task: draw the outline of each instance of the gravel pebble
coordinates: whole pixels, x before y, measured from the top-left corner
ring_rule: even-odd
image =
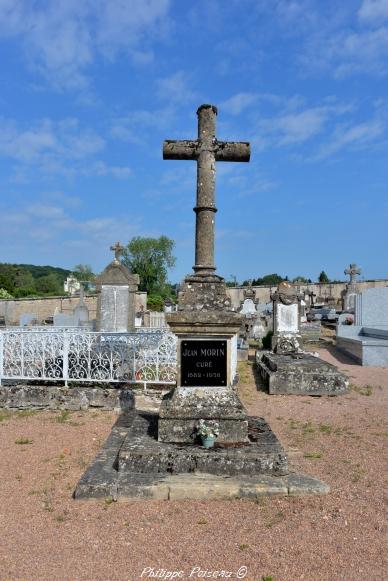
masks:
[[[387,407],[388,367],[360,367],[332,349],[319,351],[324,359],[335,364],[349,376],[354,387],[348,395],[334,397],[270,396],[256,387],[251,364],[243,364],[240,394],[250,414],[266,417],[288,452],[292,469],[318,478],[331,485],[331,494],[319,497],[288,497],[225,501],[143,501],[111,503],[103,501],[73,501],[72,493],[78,480],[108,434],[117,416],[110,412],[73,412],[62,423],[60,413],[47,411],[25,416],[14,414],[0,422],[0,580],[52,581],[164,579],[167,571],[180,573],[179,579],[227,578],[222,571],[250,581],[261,581],[266,575],[274,581],[305,580],[381,580],[386,577],[384,554],[386,527],[383,511],[383,476],[386,469],[383,458],[388,432],[385,415]]]

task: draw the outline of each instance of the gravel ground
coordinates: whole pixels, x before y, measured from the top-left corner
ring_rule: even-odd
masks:
[[[116,418],[113,413],[95,412],[58,413],[45,411],[34,414],[0,414],[0,580],[110,580],[166,579],[168,572],[175,572],[175,578],[188,579],[221,578],[282,581],[295,580],[381,580],[388,577],[383,560],[383,549],[386,536],[383,508],[383,474],[386,469],[383,458],[383,450],[388,434],[385,418],[388,388],[388,368],[359,367],[332,350],[321,350],[321,356],[347,373],[353,385],[349,395],[333,397],[269,396],[262,390],[249,362],[241,365],[240,394],[251,414],[265,416],[288,452],[292,468],[323,480],[331,485],[331,494],[319,497],[290,497],[224,501],[138,501],[130,503],[111,503],[103,501],[74,501],[71,495],[76,483],[108,434]]]

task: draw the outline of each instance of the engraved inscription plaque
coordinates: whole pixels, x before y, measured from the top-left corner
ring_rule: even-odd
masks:
[[[213,387],[218,386],[226,386],[227,382],[227,340],[186,340],[181,342],[181,386],[209,386]]]

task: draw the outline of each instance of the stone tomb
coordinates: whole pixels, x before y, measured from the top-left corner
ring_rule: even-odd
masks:
[[[213,105],[203,105],[198,110],[198,140],[185,142],[165,141],[163,151],[165,159],[191,159],[198,162],[195,259],[194,274],[187,276],[181,288],[177,311],[166,315],[169,326],[178,337],[178,374],[176,387],[163,398],[158,415],[131,411],[121,418],[102,451],[76,487],[75,497],[111,495],[115,498],[155,497],[160,498],[218,498],[236,496],[256,496],[260,494],[285,494],[301,492],[327,492],[327,487],[308,477],[291,477],[288,473],[288,464],[285,452],[268,425],[262,418],[249,417],[233,386],[233,345],[242,321],[240,315],[231,311],[224,280],[214,272],[215,161],[249,161],[249,143],[219,143],[214,135],[217,110]],[[200,419],[211,425],[217,424],[219,432],[214,448],[208,449],[201,445],[198,430]]]
[[[115,254],[115,258],[96,279],[97,290],[98,294],[97,305],[97,319],[96,323],[97,331],[110,332],[127,332],[135,329],[135,296],[139,283],[139,276],[130,272],[120,261],[120,256],[124,249],[118,242],[110,248]]]
[[[273,305],[273,324],[274,334],[272,338],[272,351],[256,351],[256,362],[259,372],[266,383],[270,394],[317,395],[337,395],[348,391],[348,379],[332,365],[302,350],[300,331],[300,307],[301,297],[294,289],[292,285],[286,282],[281,282],[277,291],[272,295]]]
[[[336,347],[345,353],[362,365],[366,365],[383,366],[388,365],[388,287],[381,288],[373,288],[367,289],[362,293],[357,294],[355,300],[355,305],[354,324],[350,325],[346,324],[350,316],[345,314],[339,318],[337,328]]]

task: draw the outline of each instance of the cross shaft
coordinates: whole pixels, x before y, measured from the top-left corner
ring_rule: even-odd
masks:
[[[196,214],[195,255],[195,264],[193,268],[196,274],[207,276],[214,274],[216,268],[214,264],[214,215],[217,210],[215,206],[215,161],[224,161],[248,162],[250,158],[250,144],[246,142],[223,142],[216,139],[216,125],[217,107],[205,104],[200,106],[197,111],[198,119],[198,140],[183,140],[179,141],[165,140],[163,146],[163,159],[188,160],[193,160],[197,162],[197,189],[196,206],[193,210]]]

